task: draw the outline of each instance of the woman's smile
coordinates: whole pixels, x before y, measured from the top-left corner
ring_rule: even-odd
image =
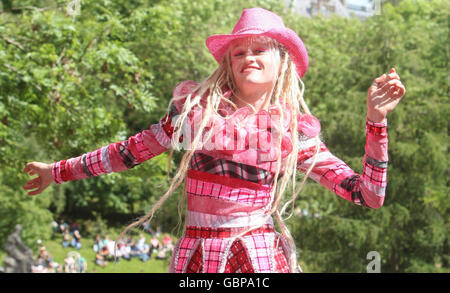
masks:
[[[261,68],[257,66],[253,65],[247,65],[249,66],[245,66],[241,71],[241,73],[247,72],[251,72],[257,70],[261,70]]]

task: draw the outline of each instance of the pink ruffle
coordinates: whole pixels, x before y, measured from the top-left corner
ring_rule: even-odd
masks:
[[[262,110],[255,114],[250,114],[251,111],[249,107],[244,107],[237,110],[232,114],[225,118],[219,115],[213,115],[205,130],[204,136],[205,140],[202,150],[212,151],[230,158],[241,162],[258,163],[277,160],[279,155],[278,146],[278,142],[281,135],[281,159],[286,157],[292,152],[293,148],[288,127],[291,119],[290,115],[284,118],[283,128],[287,132],[282,136],[281,132],[279,112],[275,105],[266,110]],[[194,125],[199,125],[201,119],[202,111],[197,111],[193,117]]]
[[[225,113],[224,116],[213,114],[204,131],[202,140],[203,145],[200,151],[211,154],[216,153],[221,157],[240,162],[248,163],[252,164],[272,161],[276,161],[279,155],[278,144],[283,128],[285,132],[281,139],[281,159],[285,158],[292,152],[293,148],[289,127],[291,119],[291,113],[288,106],[284,113],[282,128],[280,125],[281,114],[276,106],[270,106],[268,110],[262,110],[253,114],[251,109],[248,106],[235,110],[229,104],[224,101],[219,108],[219,113]],[[300,114],[297,119],[298,123],[298,130],[309,137],[314,137],[319,134],[321,129],[319,120],[312,115],[306,114]],[[203,117],[203,109],[196,108],[189,116],[191,125],[192,140],[197,133],[195,128],[199,126]],[[184,84],[185,89],[180,89],[179,92],[186,93],[186,87],[191,89],[195,87],[195,83],[189,82]],[[231,96],[231,91],[223,89],[227,97]]]
[[[321,129],[321,126],[319,121],[315,116],[308,114],[300,114],[297,119],[298,123],[298,128],[302,133],[311,138],[316,136],[320,133]]]

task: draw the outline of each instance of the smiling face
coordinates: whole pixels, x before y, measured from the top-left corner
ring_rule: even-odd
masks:
[[[263,91],[272,89],[279,73],[280,63],[280,56],[278,50],[273,43],[264,38],[247,37],[234,40],[233,41],[230,46],[230,54],[231,66],[235,83],[238,89],[242,93],[253,91]]]

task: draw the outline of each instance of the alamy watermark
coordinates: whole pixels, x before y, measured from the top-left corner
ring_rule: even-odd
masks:
[[[369,260],[370,260],[366,268],[366,272],[369,273],[380,273],[381,271],[381,259],[380,254],[376,251],[371,251],[367,254],[366,259]]]
[[[181,125],[177,125],[176,121],[181,117],[178,115],[162,120],[159,125],[161,131],[165,131],[169,128],[174,129],[181,126],[180,133],[183,139],[174,146],[177,149],[181,149],[190,150],[194,149],[193,142],[199,134],[199,141],[194,150],[219,151],[229,154],[251,150],[258,150],[261,161],[276,159],[278,154],[275,150],[278,149],[279,140],[282,135],[281,130],[281,116],[275,114],[268,117],[263,115],[247,117],[248,120],[232,119],[212,119],[205,127],[201,133],[199,128],[202,120],[202,113],[200,112],[190,119],[188,117]],[[257,121],[248,121],[253,119],[257,119]],[[283,136],[290,135],[286,132]],[[283,143],[287,143],[284,138]],[[175,144],[175,138],[173,140]]]

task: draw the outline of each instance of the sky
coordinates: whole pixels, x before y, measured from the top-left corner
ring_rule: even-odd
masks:
[[[368,5],[371,1],[367,0],[347,0],[346,2],[349,4],[359,5],[360,6],[364,6]]]

